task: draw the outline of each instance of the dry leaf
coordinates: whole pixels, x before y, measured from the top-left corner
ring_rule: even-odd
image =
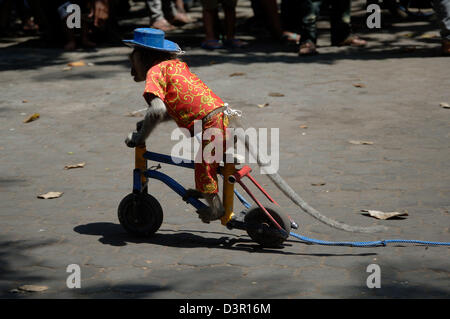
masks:
[[[374,143],[370,141],[366,141],[354,140],[350,140],[349,143],[356,145],[373,145]]]
[[[323,186],[327,184],[324,182],[320,182],[318,183],[311,183],[312,186]]]
[[[49,288],[46,286],[28,285],[24,285],[18,288],[18,289],[22,291],[31,292],[41,292],[46,290]]]
[[[68,170],[66,169],[82,168],[85,166],[85,162],[81,162],[83,163],[80,163],[72,165],[67,165],[63,168],[65,169]]]
[[[355,87],[360,88],[364,88],[367,86],[365,84],[361,83],[356,83],[352,85]]]
[[[265,103],[264,104],[260,104],[256,105],[260,108],[263,108],[269,106],[269,103]]]
[[[413,35],[413,33],[406,33],[404,34],[403,35],[403,36],[408,37],[412,37]]]
[[[82,60],[79,61],[71,62],[67,64],[70,67],[75,67],[86,66],[86,63]]]
[[[246,75],[246,73],[240,72],[236,72],[229,75],[231,77],[237,76],[241,76]]]
[[[35,113],[33,114],[23,121],[23,123],[27,123],[37,120],[40,116],[40,114],[39,113]]]
[[[307,129],[309,127],[306,125],[300,125],[299,127],[303,129]]]
[[[57,198],[61,197],[63,193],[61,192],[47,192],[49,193],[39,195],[36,197],[43,199],[50,199]]]
[[[423,39],[430,38],[437,38],[438,36],[437,34],[429,33],[425,34],[424,34],[419,37]]]
[[[25,100],[22,101],[22,103],[28,103],[29,101],[25,99]]]
[[[440,106],[443,108],[450,109],[450,105],[448,103],[442,102],[441,101]]]
[[[272,92],[268,94],[269,96],[274,97],[284,97],[285,95],[281,93],[276,92]]]
[[[378,219],[380,219],[385,220],[393,217],[402,216],[408,216],[408,213],[406,212],[401,212],[403,213],[397,212],[385,212],[373,210],[361,210],[361,212],[365,212],[370,214],[369,215]]]

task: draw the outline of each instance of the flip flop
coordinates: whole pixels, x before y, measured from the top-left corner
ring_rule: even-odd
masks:
[[[238,48],[238,49],[247,47],[248,45],[248,43],[244,41],[237,39],[231,39],[227,40],[224,40],[223,42],[226,47],[234,48]]]
[[[301,37],[299,34],[293,32],[285,31],[284,31],[281,37],[281,40],[286,44],[294,44],[298,45],[300,41]]]
[[[205,49],[211,50],[223,48],[223,46],[218,40],[214,39],[212,40],[206,40],[201,43],[201,47]]]

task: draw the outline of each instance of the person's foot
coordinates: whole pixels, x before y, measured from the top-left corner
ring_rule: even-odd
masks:
[[[218,41],[220,40],[214,39],[208,39],[210,40],[206,40],[201,43],[201,47],[204,49],[211,50],[219,49],[223,48],[223,45]]]
[[[86,38],[83,38],[81,41],[81,43],[84,48],[91,49],[96,47],[96,43],[93,42]]]
[[[283,31],[282,34],[281,38],[284,43],[289,44],[293,44],[298,45],[300,42],[301,36],[298,34],[293,32],[287,31]]]
[[[338,46],[346,46],[361,47],[367,45],[367,41],[364,40],[358,37],[358,36],[353,35],[351,36],[350,36],[345,40],[338,44]]]
[[[318,54],[318,52],[314,43],[310,41],[303,42],[300,46],[298,54],[301,56],[313,55]]]
[[[39,29],[39,27],[34,21],[32,18],[28,18],[23,25],[23,30],[26,31],[35,31]]]
[[[223,42],[225,46],[230,48],[237,49],[244,48],[248,46],[248,43],[239,39],[237,39],[233,38],[233,39],[224,40]]]
[[[448,56],[446,55],[450,55],[450,40],[443,40],[441,50],[442,54]]]
[[[77,45],[76,46],[76,42],[75,40],[71,40],[67,42],[64,46],[64,50],[68,51],[72,51],[76,49]]]
[[[156,21],[150,26],[152,28],[159,29],[165,32],[171,31],[177,28],[171,24],[165,19],[164,18]]]
[[[180,13],[182,12],[178,13],[177,13],[173,19],[171,21],[172,24],[175,25],[182,25],[187,24],[192,22],[190,16],[185,13]]]

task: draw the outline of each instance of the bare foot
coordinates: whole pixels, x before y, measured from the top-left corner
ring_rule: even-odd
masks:
[[[316,46],[313,42],[309,41],[307,41],[300,45],[300,46],[298,54],[301,56],[312,55],[314,55],[318,53],[317,49],[316,51]]]
[[[363,40],[356,36],[349,36],[348,38],[339,44],[337,45],[340,46],[348,46],[361,47],[367,45],[367,41]]]
[[[288,44],[299,44],[301,37],[299,34],[293,32],[287,31],[283,31],[281,36],[283,41]]]
[[[160,19],[156,21],[151,25],[151,28],[159,29],[166,32],[176,29],[176,27],[172,25],[165,19]]]
[[[71,40],[67,42],[64,46],[64,50],[68,51],[72,51],[76,49],[76,42],[75,40]]]
[[[177,13],[173,19],[171,21],[172,24],[187,24],[192,22],[191,18],[185,13]]]
[[[91,41],[87,38],[82,38],[81,42],[83,47],[86,48],[92,48],[96,47],[96,43]]]

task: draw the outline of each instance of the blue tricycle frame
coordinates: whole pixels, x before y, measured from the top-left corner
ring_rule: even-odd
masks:
[[[261,245],[267,247],[280,246],[289,236],[291,227],[295,228],[299,227],[291,219],[279,211],[279,207],[273,205],[263,206],[243,183],[241,180],[244,176],[250,179],[272,203],[278,205],[254,179],[250,174],[251,168],[246,166],[239,170],[235,168],[236,163],[226,163],[219,167],[219,172],[223,177],[223,200],[225,211],[225,216],[221,218],[222,224],[229,229],[237,229],[246,230],[250,237]],[[161,181],[197,210],[209,207],[204,203],[195,197],[186,197],[187,190],[178,182],[163,172],[159,171],[161,167],[160,163],[191,169],[195,169],[195,163],[191,160],[173,157],[163,154],[147,151],[146,146],[142,145],[135,148],[135,167],[133,171],[133,192],[125,197],[120,204],[118,212],[120,222],[128,232],[137,235],[143,235],[130,226],[133,222],[137,224],[154,223],[144,235],[150,236],[158,230],[162,222],[162,209],[158,201],[152,196],[148,194],[148,179],[155,179]],[[233,199],[235,195],[245,208],[241,213],[245,218],[238,219],[233,212]],[[256,203],[258,207],[253,207],[233,186],[237,181]],[[147,161],[158,162],[158,165],[147,168]],[[158,216],[148,216],[153,214]]]

